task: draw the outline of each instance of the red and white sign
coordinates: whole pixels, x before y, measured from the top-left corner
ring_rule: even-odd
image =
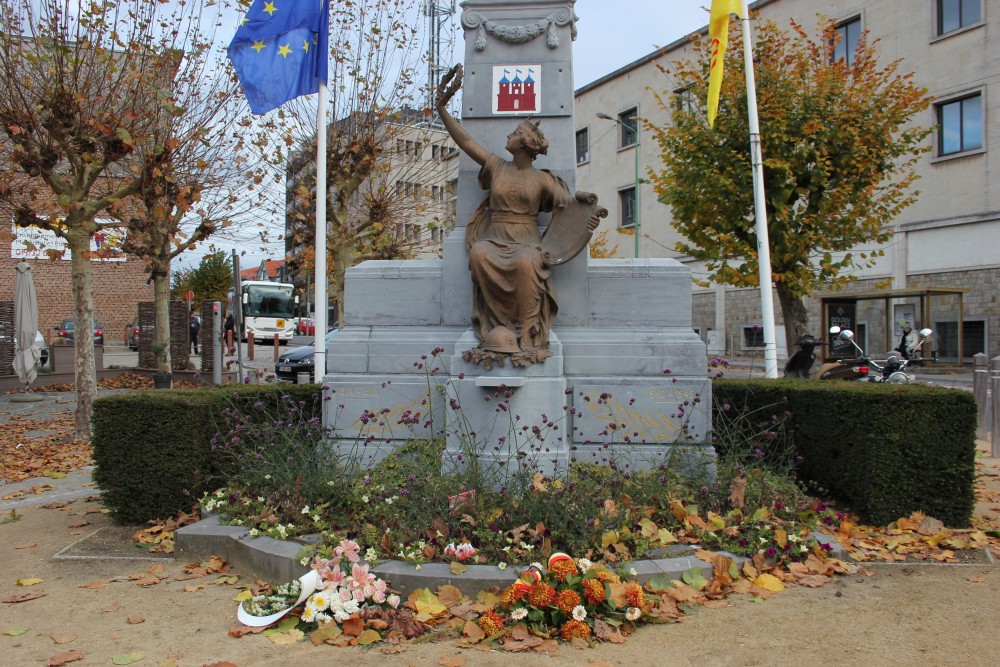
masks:
[[[523,64],[521,65],[499,65],[493,67],[493,92],[492,109],[494,114],[526,115],[540,112],[541,106],[540,100],[541,94],[541,64]]]

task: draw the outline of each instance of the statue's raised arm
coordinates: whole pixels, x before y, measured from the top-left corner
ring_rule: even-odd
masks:
[[[484,165],[489,154],[488,150],[475,141],[459,122],[447,112],[447,106],[461,86],[463,78],[463,70],[462,65],[458,64],[448,71],[438,86],[435,107],[443,124],[460,149],[464,152],[478,164]]]

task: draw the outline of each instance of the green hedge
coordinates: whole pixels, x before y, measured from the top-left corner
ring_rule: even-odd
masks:
[[[713,395],[716,409],[728,404],[734,409],[748,408],[762,415],[783,418],[795,451],[791,453],[800,478],[813,482],[859,514],[864,520],[881,526],[919,510],[957,528],[969,525],[975,502],[974,482],[975,434],[977,409],[971,392],[919,384],[897,385],[850,382],[822,382],[795,380],[724,380],[714,382]]]
[[[225,432],[225,409],[234,409],[252,415],[254,402],[279,400],[283,396],[292,396],[310,415],[321,416],[322,402],[318,385],[251,385],[133,392],[100,398],[95,401],[92,420],[95,469],[93,477],[115,519],[123,523],[141,523],[190,510],[202,494],[224,484],[224,473],[212,451],[211,440],[216,433]]]

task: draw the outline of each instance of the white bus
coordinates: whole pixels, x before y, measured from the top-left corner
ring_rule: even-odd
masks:
[[[264,281],[246,280],[241,282],[241,296],[243,323],[241,338],[246,341],[248,333],[253,332],[256,342],[265,344],[272,341],[276,333],[282,342],[288,342],[295,333],[298,322],[296,312],[299,299],[294,294],[293,284]]]

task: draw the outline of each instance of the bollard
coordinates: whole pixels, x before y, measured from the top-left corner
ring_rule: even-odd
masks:
[[[274,334],[273,339],[273,346],[274,350],[273,355],[274,353],[273,361],[276,362],[278,361],[280,354],[280,342],[278,334]]]
[[[306,372],[297,373],[297,377],[296,384],[308,384],[311,380],[310,373]]]
[[[990,412],[988,403],[989,367],[988,358],[985,353],[978,353],[972,357],[974,362],[973,391],[977,407],[978,418],[976,435],[977,439],[986,439],[989,428],[989,416]]]
[[[253,331],[247,333],[247,343],[248,361],[254,361],[255,341],[255,337]]]
[[[991,359],[991,383],[992,401],[991,452],[993,457],[1000,458],[1000,356]]]
[[[214,385],[222,385],[222,371],[224,355],[222,347],[223,343],[222,329],[221,302],[215,300],[212,304],[212,330],[214,334],[214,338],[212,348],[212,379]]]

